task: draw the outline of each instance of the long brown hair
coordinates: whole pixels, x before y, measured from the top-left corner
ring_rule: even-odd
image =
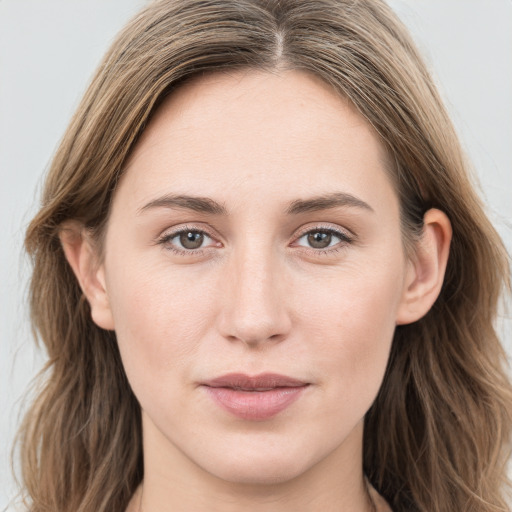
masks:
[[[58,237],[61,224],[68,219],[79,220],[101,239],[115,188],[127,158],[155,110],[167,95],[191,78],[205,73],[248,68],[272,71],[282,68],[301,69],[320,77],[351,102],[375,128],[394,163],[390,171],[401,203],[404,240],[412,240],[421,230],[424,211],[433,206],[448,214],[454,233],[445,282],[437,302],[425,317],[410,325],[397,327],[385,379],[375,402],[366,416],[364,438],[364,470],[369,479],[396,511],[458,511],[487,512],[508,510],[504,495],[512,416],[512,390],[504,368],[505,355],[493,326],[500,294],[509,286],[509,263],[502,242],[489,222],[469,180],[465,159],[451,124],[427,70],[404,27],[382,0],[162,0],[149,4],[120,34],[101,64],[60,145],[46,180],[41,209],[28,228],[25,245],[34,263],[30,300],[33,328],[46,347],[49,359],[38,396],[28,413],[19,435],[26,503],[31,512],[122,512],[143,476],[140,408],[130,389],[120,359],[114,333],[101,330],[91,320],[89,307],[66,261]]]

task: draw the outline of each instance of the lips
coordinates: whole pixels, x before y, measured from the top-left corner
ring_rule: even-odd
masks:
[[[309,383],[278,374],[269,373],[252,376],[236,373],[232,373],[201,383],[204,389],[217,405],[226,411],[242,419],[248,420],[259,421],[270,419],[291,405],[303,394]]]

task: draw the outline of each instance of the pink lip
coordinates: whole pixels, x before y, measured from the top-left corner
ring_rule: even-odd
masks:
[[[281,375],[267,373],[251,377],[247,375],[233,373],[202,383],[203,387],[218,405],[237,417],[248,420],[262,420],[269,419],[285,409],[298,399],[309,383]]]

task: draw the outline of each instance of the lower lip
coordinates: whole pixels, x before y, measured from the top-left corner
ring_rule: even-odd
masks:
[[[228,412],[242,419],[255,421],[268,419],[273,417],[288,407],[299,398],[308,385],[303,386],[275,388],[267,391],[245,391],[222,387],[214,387],[204,386],[209,395],[213,398],[215,402]]]

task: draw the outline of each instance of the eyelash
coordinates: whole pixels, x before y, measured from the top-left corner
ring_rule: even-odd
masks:
[[[325,226],[316,226],[316,227],[308,229],[300,233],[295,239],[294,243],[306,235],[313,233],[326,233],[334,236],[340,239],[340,242],[331,247],[323,249],[301,246],[296,246],[302,251],[317,255],[332,255],[346,248],[347,245],[352,244],[355,240],[355,236],[334,228]],[[213,240],[215,240],[214,236],[206,230],[187,226],[165,234],[157,240],[157,244],[162,246],[176,254],[182,256],[201,256],[209,248],[187,249],[180,249],[170,244],[171,240],[185,233],[192,232],[207,236]]]

